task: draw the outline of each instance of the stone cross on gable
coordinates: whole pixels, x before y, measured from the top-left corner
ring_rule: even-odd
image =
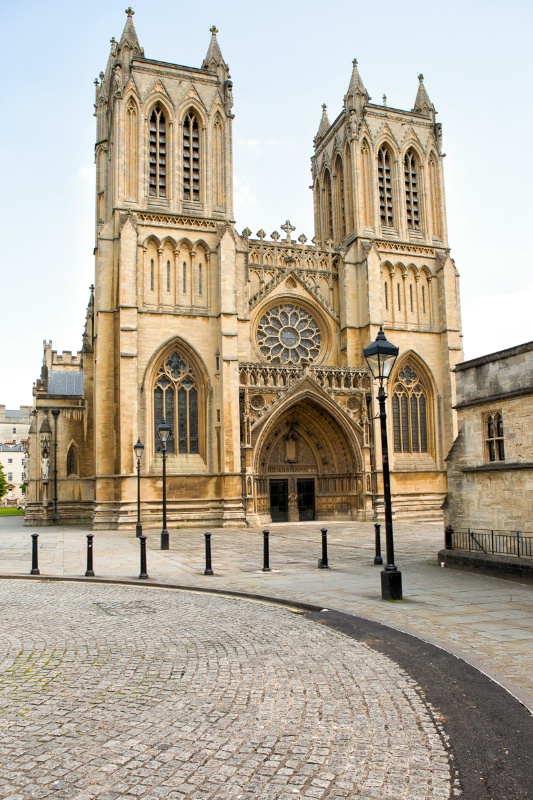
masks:
[[[296,229],[294,226],[293,227],[288,219],[285,224],[280,226],[282,230],[284,230],[286,234],[286,239],[287,243],[292,241],[291,236],[291,232],[295,231]]]

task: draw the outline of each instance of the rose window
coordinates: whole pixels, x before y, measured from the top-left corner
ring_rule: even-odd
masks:
[[[318,357],[321,346],[321,335],[319,325],[310,313],[303,308],[292,304],[271,307],[262,317],[257,330],[257,340],[261,353],[267,361],[273,364],[298,364],[302,362],[314,362]]]

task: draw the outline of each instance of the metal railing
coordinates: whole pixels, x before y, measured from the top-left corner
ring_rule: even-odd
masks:
[[[501,555],[533,558],[533,532],[470,528],[455,529],[448,525],[445,531],[445,548],[452,550],[463,550],[494,555]]]

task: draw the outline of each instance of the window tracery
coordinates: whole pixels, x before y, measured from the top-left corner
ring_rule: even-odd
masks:
[[[155,106],[150,117],[150,128],[149,151],[150,164],[149,183],[149,196],[156,197],[166,198],[167,194],[166,187],[167,174],[166,149],[167,142],[166,123],[166,118],[163,110],[160,106]]]
[[[194,113],[190,112],[185,118],[183,125],[183,198],[187,200],[200,201],[200,140],[198,119]]]
[[[488,460],[492,462],[505,460],[503,418],[501,413],[497,413],[488,415],[486,422],[486,447]]]
[[[418,374],[411,365],[407,364],[400,371],[392,393],[394,451],[398,453],[428,453],[428,410],[427,393],[419,378]]]
[[[194,369],[189,360],[177,349],[164,359],[157,372],[153,396],[154,408],[154,440],[158,450],[159,444],[158,426],[164,421],[170,425],[172,431],[167,443],[167,454],[199,454],[199,400],[198,383]]]
[[[293,304],[284,304],[271,307],[261,318],[257,331],[257,340],[260,352],[269,363],[276,364],[298,364],[303,362],[312,363],[318,358],[322,344],[320,327],[311,314],[303,307]]]
[[[405,155],[404,160],[404,174],[406,203],[407,223],[408,230],[420,230],[420,221],[418,191],[418,169],[417,160],[414,151],[410,149]]]
[[[389,148],[382,146],[378,153],[378,180],[380,207],[381,225],[390,227],[394,226],[393,200],[392,191],[392,178]]]

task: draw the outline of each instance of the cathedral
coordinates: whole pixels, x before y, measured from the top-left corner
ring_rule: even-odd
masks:
[[[26,463],[27,526],[90,521],[95,529],[134,528],[137,517],[137,489],[140,485],[142,523],[147,527],[161,526],[163,453],[159,427],[164,421],[170,428],[165,457],[168,525],[239,526],[283,521],[380,518],[383,510],[382,468],[376,390],[362,353],[383,325],[387,337],[400,349],[386,388],[393,512],[398,519],[441,519],[446,490],[446,457],[455,436],[453,368],[462,358],[458,273],[448,250],[441,127],[421,76],[411,111],[371,103],[355,59],[340,114],[330,123],[325,105],[313,143],[312,165],[315,228],[313,240],[297,235],[289,220],[271,234],[235,229],[232,184],[233,84],[213,27],[202,66],[187,67],[144,56],[129,8],[121,40],[112,39],[109,61],[96,83],[96,174],[95,275],[89,298],[81,352],[58,352],[45,340],[42,373],[35,385]],[[140,440],[145,447],[138,466],[134,445]]]

